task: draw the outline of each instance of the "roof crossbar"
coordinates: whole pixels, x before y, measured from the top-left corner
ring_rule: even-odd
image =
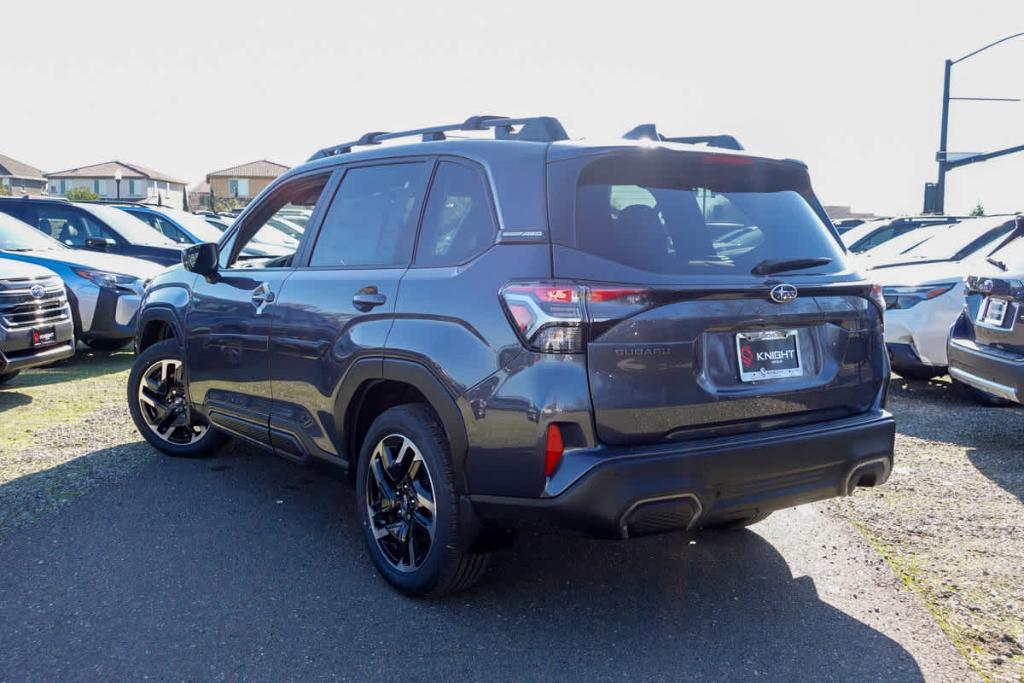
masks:
[[[735,136],[724,134],[699,136],[667,137],[658,132],[655,123],[640,124],[623,135],[623,139],[640,140],[644,139],[697,145],[702,144],[725,149],[740,150],[745,149]]]
[[[446,132],[493,130],[496,140],[520,140],[540,142],[551,142],[568,139],[568,135],[560,122],[555,118],[546,116],[515,118],[491,115],[478,115],[471,117],[460,123],[393,132],[378,131],[366,133],[357,140],[336,145],[319,150],[309,160],[314,160],[351,152],[354,147],[376,145],[386,140],[420,136],[423,141],[446,140]]]

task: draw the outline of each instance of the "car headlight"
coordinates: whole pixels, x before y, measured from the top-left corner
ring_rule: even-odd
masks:
[[[130,292],[134,292],[135,287],[138,282],[138,278],[133,276],[88,269],[74,269],[75,274],[86,279],[100,287],[110,289]]]
[[[883,295],[887,310],[898,310],[909,309],[921,302],[935,298],[944,294],[960,283],[956,282],[914,286],[883,286]]]

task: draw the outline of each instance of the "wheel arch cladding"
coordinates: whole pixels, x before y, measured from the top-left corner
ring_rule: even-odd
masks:
[[[464,470],[468,441],[462,417],[452,396],[430,370],[415,362],[392,359],[364,359],[356,363],[346,375],[336,405],[336,427],[343,436],[352,471],[358,459],[362,439],[377,415],[394,406],[411,403],[427,403],[437,416],[448,440],[457,489],[461,493],[466,492]]]
[[[179,346],[183,346],[183,337],[180,333],[178,324],[172,311],[160,308],[153,308],[145,310],[145,316],[138,321],[137,342],[137,351],[140,353],[157,342],[172,338],[178,342]]]

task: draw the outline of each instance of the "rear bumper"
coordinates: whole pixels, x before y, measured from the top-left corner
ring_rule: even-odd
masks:
[[[688,528],[757,514],[851,493],[856,486],[882,485],[891,473],[895,427],[893,417],[885,411],[875,411],[864,415],[826,423],[694,443],[621,450],[595,462],[559,495],[545,498],[520,498],[480,495],[468,497],[478,518],[484,523],[507,527],[564,528],[593,536],[622,538],[653,532]]]
[[[1019,403],[1024,399],[1024,357],[951,338],[948,348],[950,366],[949,373],[955,379],[984,392]]]

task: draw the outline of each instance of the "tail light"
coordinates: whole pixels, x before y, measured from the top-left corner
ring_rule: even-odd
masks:
[[[586,342],[595,338],[611,324],[646,307],[649,291],[645,289],[613,286],[586,286],[571,282],[547,282],[543,283],[512,283],[501,289],[501,300],[511,322],[528,348],[547,353],[583,353]]]

